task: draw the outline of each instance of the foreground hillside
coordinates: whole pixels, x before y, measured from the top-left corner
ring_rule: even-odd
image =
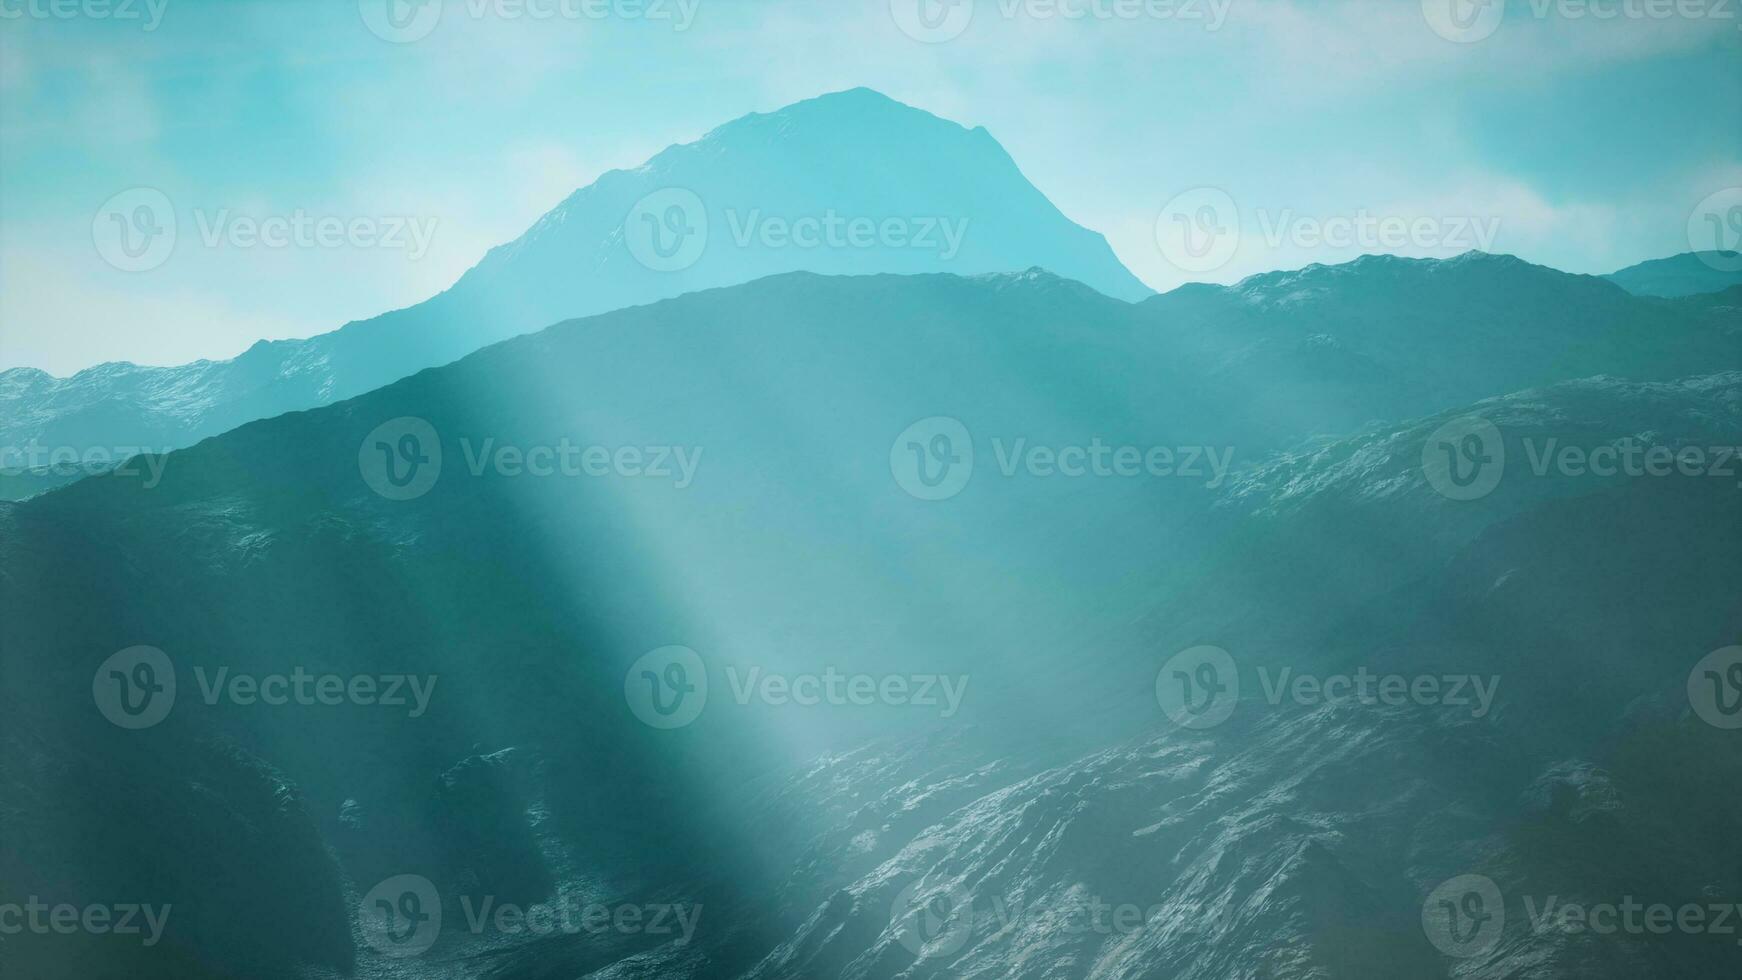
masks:
[[[157,483],[113,473],[0,509],[0,838],[0,903],[41,895],[170,905],[161,942],[24,934],[0,946],[22,975],[173,977],[1361,977],[1718,975],[1734,944],[1711,932],[1609,936],[1530,927],[1540,904],[1740,902],[1732,793],[1739,748],[1688,693],[1697,664],[1740,634],[1737,483],[1717,470],[1592,473],[1557,450],[1722,448],[1742,429],[1742,382],[1716,320],[1500,257],[1441,264],[1363,263],[1191,297],[1127,304],[1056,276],[778,277],[552,327],[334,406],[254,423],[166,458]],[[1467,874],[1494,881],[1506,914],[1478,950],[1435,943],[1421,917],[1439,883]],[[1167,700],[1204,666],[1170,659],[1201,644],[1226,649],[1241,687],[1219,723],[1181,727]],[[492,906],[668,910],[688,931],[634,925],[543,935],[474,913]],[[1278,677],[1367,674],[1434,679],[1434,692],[1374,703],[1313,697]],[[383,882],[426,880],[431,900],[390,909],[441,909],[425,950],[374,933]],[[1436,462],[1472,415],[1489,420],[1506,460],[1480,495]],[[865,676],[878,696],[810,705],[744,679]],[[651,674],[655,695],[707,678],[697,715],[669,721],[635,696]],[[344,694],[268,700],[272,677],[339,678]],[[644,669],[645,656],[675,644],[694,650],[700,674]],[[1458,321],[1481,324],[1490,357],[1452,362]],[[1599,340],[1575,353],[1555,305],[1571,303]],[[141,644],[162,651],[164,673],[109,667]],[[1321,351],[1375,370],[1312,375]],[[1397,341],[1404,333],[1449,352],[1438,364]]]

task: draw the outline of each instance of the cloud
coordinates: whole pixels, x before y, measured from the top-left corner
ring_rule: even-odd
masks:
[[[8,248],[0,252],[0,322],[6,323],[6,343],[0,346],[0,369],[27,365],[63,375],[102,361],[127,360],[145,364],[177,364],[205,357],[227,357],[239,353],[255,340],[295,336],[299,323],[271,309],[239,308],[219,293],[197,288],[157,288],[141,279],[87,274],[87,264],[67,258],[48,261],[30,249]]]
[[[33,78],[30,59],[25,46],[20,36],[11,32],[0,33],[0,94],[10,99],[21,99],[33,94]]]

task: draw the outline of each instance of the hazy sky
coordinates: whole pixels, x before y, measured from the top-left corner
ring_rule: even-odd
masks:
[[[452,0],[442,9],[397,6],[391,21],[381,0],[0,0],[0,367],[28,365],[64,373],[110,359],[160,364],[233,356],[257,339],[310,335],[431,296],[578,186],[742,114],[861,84],[968,125],[984,125],[1070,218],[1105,234],[1124,263],[1156,289],[1381,251],[1437,256],[1480,246],[1577,272],[1599,272],[1686,250],[1712,195],[1742,186],[1742,2],[1666,0],[1290,2],[1226,0],[672,0]],[[175,249],[159,265],[136,273],[94,244],[110,201],[136,187],[161,191],[179,220]],[[1206,186],[1225,193],[1240,217],[1239,249],[1203,272],[1182,268],[1156,240],[1163,210],[1201,215]],[[347,242],[265,247],[234,239],[235,220],[340,218]],[[1407,242],[1362,239],[1360,218],[1410,222]]]

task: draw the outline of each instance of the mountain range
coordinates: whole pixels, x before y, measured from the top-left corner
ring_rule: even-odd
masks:
[[[262,342],[234,360],[168,367],[107,364],[62,380],[29,370],[0,371],[0,445],[159,447],[95,475],[53,470],[0,475],[0,915],[42,903],[143,903],[163,915],[149,942],[108,931],[0,930],[0,976],[204,980],[566,980],[570,978],[1468,980],[1729,975],[1736,938],[1713,928],[1599,930],[1601,911],[1631,903],[1742,919],[1742,746],[1731,720],[1742,703],[1742,458],[1742,284],[1706,252],[1586,277],[1482,251],[1440,260],[1377,256],[1153,293],[1034,188],[993,138],[858,88],[741,119],[580,190],[430,301],[306,340]]]
[[[236,358],[168,367],[107,363],[62,379],[24,367],[0,372],[0,447],[178,449],[252,420],[339,401],[502,340],[564,320],[789,271],[981,274],[1040,266],[1129,301],[1152,293],[1120,264],[1102,237],[1070,221],[1028,182],[1009,155],[983,128],[969,129],[865,89],[853,89],[728,122],[695,142],[670,147],[633,170],[613,170],[571,195],[515,240],[491,250],[447,291],[412,307],[382,314],[306,340],[261,341]],[[25,474],[7,495],[15,498],[77,476],[74,472]]]
[[[670,147],[634,170],[611,170],[555,207],[516,240],[492,249],[450,288],[424,302],[301,340],[261,341],[236,358],[167,367],[108,362],[61,379],[28,367],[0,371],[0,497],[18,500],[88,474],[93,464],[46,463],[52,453],[120,460],[137,451],[179,449],[249,421],[338,401],[555,322],[792,271],[832,274],[987,274],[1039,267],[1121,301],[1144,302],[1154,294],[1122,265],[1102,237],[1065,218],[1029,181],[993,137],[861,88],[838,92],[726,123],[694,142]],[[1643,263],[1605,277],[1636,295],[1695,298],[1739,284],[1729,252],[1704,252]],[[1299,273],[1263,273],[1232,287],[1186,286],[1157,301],[1156,307],[1246,318],[1254,306],[1311,307],[1311,293],[1286,294],[1292,276],[1325,276],[1312,266]],[[1318,353],[1334,370],[1363,370],[1324,348]],[[1281,356],[1257,336],[1241,356]],[[1325,339],[1339,336],[1338,324],[1326,324]]]
[[[1646,261],[1615,272],[1606,277],[1636,295],[1668,297],[1681,297],[1720,292],[1742,283],[1742,252],[1710,250],[1701,252],[1692,252],[1666,258]]]
[[[1496,255],[1435,261],[1374,258],[1126,302],[1041,270],[987,275],[780,275],[555,325],[333,405],[254,422],[162,458],[156,483],[118,470],[0,509],[0,794],[6,895],[146,895],[177,910],[159,944],[11,942],[14,964],[135,977],[950,977],[1712,975],[1735,954],[1719,937],[1600,937],[1533,928],[1522,901],[1716,901],[1742,893],[1728,793],[1742,748],[1688,708],[1688,671],[1738,633],[1735,478],[1602,476],[1530,464],[1542,444],[1725,446],[1742,420],[1742,351],[1712,314]],[[1264,670],[1498,677],[1487,713],[1447,705],[1265,702]],[[486,899],[525,905],[606,902],[703,910],[687,940],[629,930],[534,937],[468,925],[465,910]],[[747,671],[790,676],[964,677],[959,712],[909,704],[810,706],[738,696]],[[1232,720],[1206,731],[1176,727],[1156,702],[1169,657],[1201,643],[1225,647],[1248,674]],[[1421,907],[1441,882],[1468,873],[1498,883],[1510,918],[1479,959],[1448,958],[1421,928]],[[214,679],[308,676],[433,678],[423,705],[268,706]],[[670,731],[644,723],[624,696],[641,656],[673,644],[696,650],[710,691],[700,717]],[[164,652],[178,688],[167,718],[141,731],[117,727],[92,702],[108,658],[143,644]],[[441,895],[440,937],[421,956],[388,956],[363,933],[373,885],[411,873]],[[1445,425],[1486,417],[1507,440],[1505,476],[1481,499],[1453,500],[1422,460]],[[953,418],[973,445],[972,475],[953,497],[932,500],[894,464],[916,419]],[[1052,451],[1098,443],[1228,460],[1225,471],[1069,478],[1015,446]],[[642,461],[539,473],[536,450],[566,443]],[[411,433],[430,478],[400,486],[373,462]],[[1094,902],[1137,912],[1105,926],[1071,927]]]

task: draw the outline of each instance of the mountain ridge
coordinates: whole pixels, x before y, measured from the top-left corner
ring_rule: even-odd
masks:
[[[1718,292],[1742,283],[1742,253],[1725,250],[1704,250],[1644,261],[1609,274],[1603,277],[1638,295],[1672,298]]]
[[[451,286],[418,304],[352,322],[311,338],[257,342],[235,358],[159,367],[112,361],[59,379],[25,367],[0,373],[0,446],[180,448],[246,421],[341,399],[558,321],[783,272],[1001,272],[1045,265],[1102,290],[1135,298],[1152,293],[1120,264],[1103,237],[1065,218],[1024,176],[992,136],[860,88],[725,122],[697,141],[667,147],[638,169],[612,171],[573,193],[513,241],[495,246]],[[819,221],[828,208],[875,231],[874,237],[807,246],[786,225],[806,217]],[[635,218],[670,217],[673,205],[685,208],[690,224],[700,251],[669,268],[656,249],[670,244],[665,226],[649,230]]]
[[[172,455],[157,486],[109,473],[0,510],[0,777],[0,830],[29,847],[0,854],[0,888],[73,896],[148,895],[181,908],[161,950],[21,938],[13,954],[124,960],[132,977],[489,976],[509,980],[570,976],[999,976],[1092,961],[1104,976],[1220,977],[1253,962],[1280,978],[1445,975],[1417,920],[1423,893],[1452,875],[1477,870],[1525,894],[1554,889],[1568,865],[1622,874],[1632,861],[1664,867],[1673,896],[1738,883],[1673,854],[1705,833],[1655,833],[1652,797],[1669,789],[1710,820],[1721,858],[1736,853],[1721,780],[1686,778],[1699,763],[1742,772],[1727,733],[1673,715],[1690,666],[1735,619],[1734,488],[1713,479],[1606,480],[1521,473],[1478,502],[1446,499],[1418,466],[1431,417],[1348,437],[1321,455],[1242,469],[1220,490],[1194,482],[1001,478],[989,457],[958,498],[930,503],[903,492],[890,468],[890,441],[916,417],[955,412],[975,435],[1062,445],[1098,437],[1160,446],[1226,442],[1252,452],[1309,434],[1316,421],[1287,399],[1270,418],[1230,404],[1274,379],[1261,359],[1213,382],[1149,312],[1041,272],[970,277],[790,273],[564,322],[337,403],[250,423]],[[925,712],[828,715],[718,696],[690,727],[657,731],[634,718],[623,685],[636,656],[671,642],[697,649],[723,693],[722,665],[971,676],[973,690],[950,729]],[[1305,673],[1349,669],[1504,672],[1490,721],[1448,705],[1266,704],[1253,684],[1227,726],[1191,732],[1161,720],[1156,683],[1168,654],[1201,642]],[[1500,397],[1508,432],[1544,431],[1587,445],[1650,429],[1696,440],[1731,430],[1742,374],[1672,385],[1575,382]],[[695,944],[634,945],[576,935],[537,940],[468,934],[454,896],[557,900],[557,882],[585,893],[705,905]],[[426,715],[338,708],[313,715],[201,700],[189,673],[274,674],[293,664],[342,677],[412,672],[441,678]],[[702,476],[688,489],[629,479],[550,479],[467,463],[465,444],[548,445],[563,437],[603,445],[706,446]],[[370,882],[424,874],[450,903],[440,947],[391,963],[348,930]],[[160,726],[127,732],[92,708],[92,671],[114,652],[145,642],[167,652],[184,694]],[[358,450],[385,421],[421,417],[445,446],[446,469],[423,497],[393,501],[371,487]],[[902,939],[898,894],[915,879],[929,890],[965,887],[978,914],[970,944],[928,957]],[[1543,961],[1588,976],[1597,944],[1537,945],[1515,918],[1496,978]],[[1620,949],[1634,973],[1705,975],[1726,950],[1631,942]],[[1055,928],[1052,915],[1085,896],[1161,912],[1118,934]],[[1566,866],[1531,836],[1545,822],[1585,846],[1603,830],[1574,822],[1592,807],[1626,831]],[[1379,372],[1375,400],[1400,405],[1423,378]],[[1522,347],[1492,351],[1548,374],[1563,362]],[[1628,601],[1650,576],[1672,583],[1636,617]],[[989,900],[1041,913],[1001,932]],[[1221,910],[1208,936],[1176,927],[1202,909]],[[1338,462],[1376,446],[1384,465],[1351,471]],[[1445,323],[1488,309],[1490,298],[1468,294]],[[1674,351],[1686,338],[1640,324],[1639,335]],[[1664,314],[1656,303],[1618,294],[1628,315]],[[260,908],[294,928],[257,938]],[[1597,737],[1631,711],[1620,746]],[[1479,401],[1441,406],[1447,417],[1491,408]]]

